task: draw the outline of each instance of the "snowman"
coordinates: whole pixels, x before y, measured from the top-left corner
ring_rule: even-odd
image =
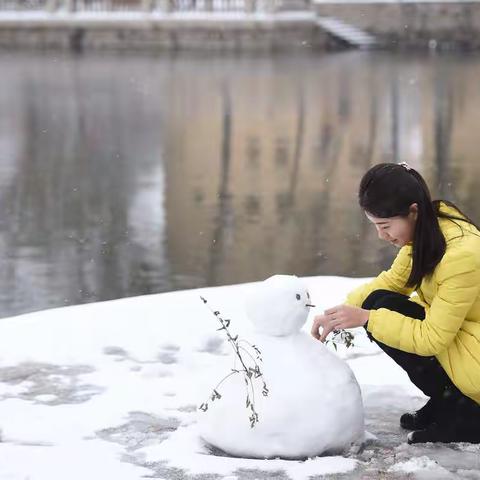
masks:
[[[258,420],[252,429],[245,401],[246,381],[241,375],[232,375],[221,385],[221,398],[211,403],[206,412],[199,412],[199,435],[209,444],[233,456],[253,458],[274,458],[299,459],[346,451],[353,443],[362,443],[364,436],[364,420],[361,393],[353,373],[347,364],[320,342],[301,330],[307,319],[310,307],[310,296],[303,281],[295,276],[275,275],[255,286],[246,300],[246,312],[253,325],[252,342],[261,352],[260,368],[262,376],[252,378],[253,390],[248,399],[255,403]],[[261,395],[264,382],[268,387],[268,396]]]

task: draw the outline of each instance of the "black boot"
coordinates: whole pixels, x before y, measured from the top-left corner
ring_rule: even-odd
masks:
[[[454,385],[445,388],[441,397],[436,400],[433,411],[434,418],[432,423],[426,427],[415,430],[408,435],[407,440],[409,444],[432,442],[441,442],[446,443],[457,442],[480,443],[480,407],[476,402],[462,394]]]
[[[431,397],[426,404],[422,408],[417,411],[413,413],[407,413],[403,414],[400,418],[400,426],[405,429],[410,430],[422,430],[426,428],[434,422],[435,418],[435,402]]]

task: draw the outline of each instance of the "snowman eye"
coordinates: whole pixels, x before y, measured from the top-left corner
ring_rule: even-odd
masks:
[[[301,299],[300,293],[299,295],[297,292],[296,297],[296,299],[299,300]]]

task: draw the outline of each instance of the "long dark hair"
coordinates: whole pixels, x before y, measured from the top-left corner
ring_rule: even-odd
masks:
[[[368,213],[376,217],[385,218],[397,216],[406,217],[410,212],[410,206],[415,202],[418,206],[412,249],[412,268],[406,286],[417,288],[425,276],[431,275],[445,253],[446,249],[446,242],[439,225],[438,218],[446,218],[457,223],[457,221],[466,222],[476,226],[474,222],[469,218],[453,203],[445,200],[436,200],[432,201],[429,189],[423,177],[414,169],[405,164],[383,163],[374,166],[366,172],[360,183],[359,192],[359,204]],[[448,214],[440,210],[441,201],[458,211],[458,216]]]

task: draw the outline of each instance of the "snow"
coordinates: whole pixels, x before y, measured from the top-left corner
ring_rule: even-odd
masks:
[[[199,299],[200,294],[232,321],[232,328],[241,335],[248,333],[241,305],[254,283],[168,293],[50,310],[0,320],[0,427],[2,431],[0,446],[0,480],[91,479],[138,480],[145,477],[169,479],[205,474],[202,479],[229,477],[239,480],[251,478],[277,478],[306,479],[311,476],[352,471],[362,478],[398,478],[398,473],[388,469],[416,457],[427,457],[458,478],[471,478],[479,468],[480,446],[466,444],[411,446],[406,444],[406,433],[398,428],[398,417],[404,411],[419,408],[426,399],[409,381],[407,376],[358,330],[354,349],[339,348],[338,355],[347,361],[359,381],[365,406],[365,416],[369,442],[363,450],[352,450],[342,455],[319,457],[304,461],[242,459],[218,455],[201,442],[198,434],[197,411],[205,385],[212,385],[228,360],[229,350],[216,330],[217,320]],[[314,305],[305,329],[307,333],[315,313],[342,302],[347,292],[364,280],[333,277],[305,277]]]

